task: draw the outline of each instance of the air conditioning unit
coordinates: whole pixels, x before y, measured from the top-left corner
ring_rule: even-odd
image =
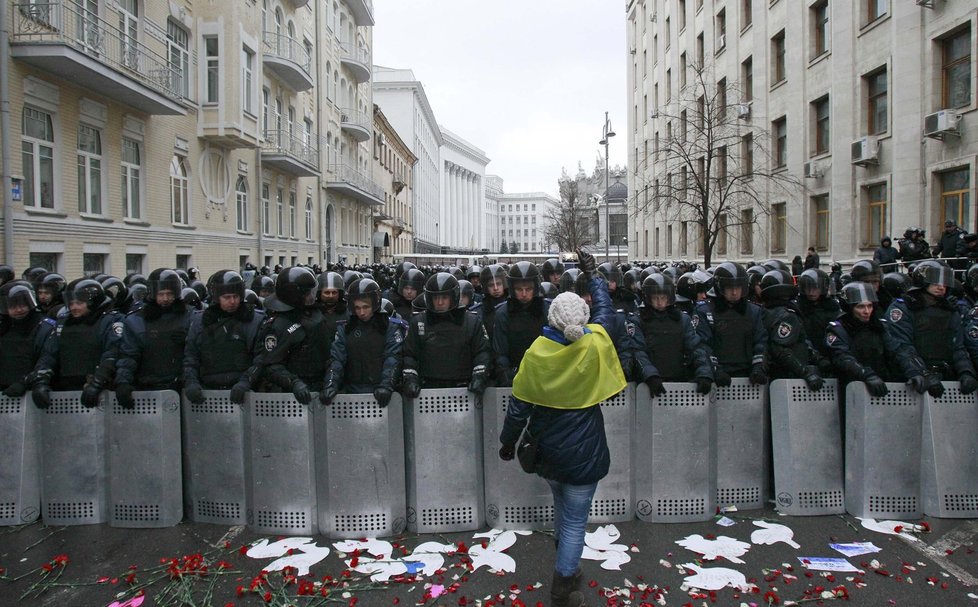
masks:
[[[816,162],[809,162],[804,164],[804,177],[811,179],[818,179],[822,177],[822,173],[818,166]]]
[[[653,23],[657,21],[657,12],[653,12],[650,16],[650,22],[654,22]]]
[[[934,6],[934,0],[916,0],[916,5],[928,8],[933,8]]]
[[[725,48],[726,43],[725,34],[721,34],[717,36],[716,43],[717,50]]]
[[[958,129],[958,124],[961,118],[957,111],[951,110],[942,110],[925,116],[924,123],[924,134],[928,137],[943,140],[945,135],[952,134],[960,136]]]
[[[636,47],[630,47],[630,51],[629,51],[631,55],[635,55],[637,52],[637,51]]]
[[[736,111],[738,119],[746,119],[750,117],[751,111],[751,107],[750,103],[741,103],[736,105]]]
[[[879,145],[876,136],[866,136],[853,142],[851,146],[851,154],[852,164],[861,166],[874,165],[879,164]]]

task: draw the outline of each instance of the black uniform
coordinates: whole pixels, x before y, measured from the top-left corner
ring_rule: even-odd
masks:
[[[835,369],[840,379],[846,383],[853,381],[866,381],[875,375],[885,382],[898,382],[904,380],[898,369],[893,363],[894,354],[885,326],[886,320],[874,316],[867,322],[862,322],[847,314],[830,323],[827,328],[825,342]]]
[[[65,391],[78,390],[84,387],[89,376],[93,377],[103,386],[110,383],[115,373],[124,329],[122,316],[118,312],[109,310],[92,312],[81,318],[67,317],[60,318],[53,334],[46,340],[37,368],[48,372],[52,378],[51,383],[55,390]]]
[[[313,393],[322,389],[328,367],[329,357],[327,327],[322,313],[316,306],[306,309],[295,309],[278,313],[265,321],[261,329],[253,368],[248,375],[255,379],[260,372],[263,382],[262,389],[267,392],[292,391],[296,380],[301,381]]]
[[[840,316],[842,311],[837,300],[831,297],[823,297],[813,302],[802,295],[795,300],[794,305],[804,324],[805,332],[811,344],[823,357],[827,355],[828,350],[824,340],[828,324]]]
[[[767,333],[763,321],[763,310],[758,306],[743,299],[731,306],[721,296],[697,304],[691,319],[703,346],[716,370],[735,377],[746,377],[755,366],[762,366],[766,365]]]
[[[180,390],[182,383],[184,348],[190,323],[193,315],[180,300],[163,309],[153,301],[147,300],[143,308],[125,318],[116,378],[117,384],[128,384],[144,390]]]
[[[38,310],[34,310],[22,319],[16,320],[7,316],[0,318],[0,390],[12,389],[9,396],[19,396],[24,394],[30,381],[28,377],[35,369],[41,357],[46,340],[54,332],[57,322]]]
[[[685,382],[697,378],[713,378],[712,366],[688,315],[676,306],[671,306],[660,312],[649,306],[644,306],[639,309],[640,328],[644,337],[646,355],[651,367],[642,370],[643,380],[658,374],[666,382]]]
[[[212,305],[191,319],[183,361],[184,380],[186,385],[199,384],[203,389],[222,390],[230,389],[239,382],[252,363],[257,335],[265,316],[264,312],[242,302],[237,311],[230,314],[222,311],[218,305]]]
[[[355,316],[346,321],[341,322],[331,349],[330,378],[343,393],[372,393],[379,386],[393,392],[395,379],[400,372],[402,348],[407,323],[400,319],[392,318],[378,312],[365,324]]]
[[[529,347],[542,333],[542,329],[548,322],[550,300],[535,296],[528,304],[523,304],[512,296],[498,305],[494,315],[494,325],[491,335],[492,353],[497,384],[501,386],[511,386],[524,354]]]
[[[491,358],[489,342],[485,329],[476,315],[458,308],[442,314],[434,314],[427,311],[421,312],[410,319],[408,335],[403,348],[404,360],[404,382],[406,386],[417,381],[422,388],[443,388],[467,386],[475,373],[485,374]]]
[[[807,336],[803,320],[794,307],[790,305],[776,305],[765,310],[764,320],[768,335],[768,359],[770,367],[770,378],[775,379],[805,379],[812,389],[821,389],[821,378],[814,379],[818,374],[817,365],[821,357],[813,347]]]
[[[956,306],[947,298],[935,298],[916,288],[891,302],[886,314],[888,335],[893,339],[894,351],[903,374],[909,379],[931,373],[945,381],[959,380],[962,373],[974,377],[975,371],[964,348],[962,322]]]

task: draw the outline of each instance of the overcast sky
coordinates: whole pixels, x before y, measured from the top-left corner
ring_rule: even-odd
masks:
[[[556,195],[562,166],[573,174],[580,162],[589,174],[604,146],[598,146],[607,110],[616,134],[610,146],[610,166],[626,164],[626,50],[624,0],[373,0],[376,25],[373,29],[374,63],[386,67],[411,69],[423,85],[438,123],[485,152],[491,160],[486,173],[502,176],[506,193],[541,191]]]

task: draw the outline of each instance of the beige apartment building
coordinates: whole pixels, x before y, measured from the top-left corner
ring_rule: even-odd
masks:
[[[121,275],[161,267],[199,267],[205,275],[222,268],[238,268],[247,261],[263,266],[370,260],[370,216],[385,202],[383,189],[373,179],[373,107],[370,81],[373,14],[370,0],[255,0],[206,2],[145,0],[13,0],[5,4],[9,41],[3,63],[9,112],[2,135],[12,182],[3,217],[12,224],[13,240],[3,243],[16,270],[39,265],[72,277],[99,272]]]
[[[627,3],[627,32],[629,183],[629,254],[632,259],[695,259],[702,250],[698,226],[657,199],[655,184],[670,171],[662,154],[667,138],[687,127],[673,118],[696,109],[679,101],[701,67],[708,76],[708,86],[737,122],[742,144],[723,151],[732,168],[749,166],[794,180],[798,185],[788,195],[773,187],[754,208],[731,208],[730,225],[741,224],[724,232],[718,259],[790,258],[814,245],[824,262],[870,257],[884,234],[899,238],[908,226],[922,226],[934,244],[946,218],[976,232],[976,213],[972,210],[978,142],[976,75],[978,4],[935,0],[632,0]]]
[[[417,158],[396,132],[380,108],[374,104],[374,139],[373,144],[374,180],[382,185],[384,192],[384,204],[376,210],[373,219],[374,232],[372,238],[374,253],[373,261],[379,263],[392,263],[395,258],[413,252],[414,229],[412,223],[412,203],[413,197],[412,174]]]

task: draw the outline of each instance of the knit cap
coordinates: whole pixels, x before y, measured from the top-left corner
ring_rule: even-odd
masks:
[[[548,316],[548,322],[554,328],[562,332],[565,338],[572,342],[581,338],[584,333],[584,325],[588,322],[590,315],[590,309],[586,302],[577,294],[570,292],[565,292],[558,295],[551,303]]]

